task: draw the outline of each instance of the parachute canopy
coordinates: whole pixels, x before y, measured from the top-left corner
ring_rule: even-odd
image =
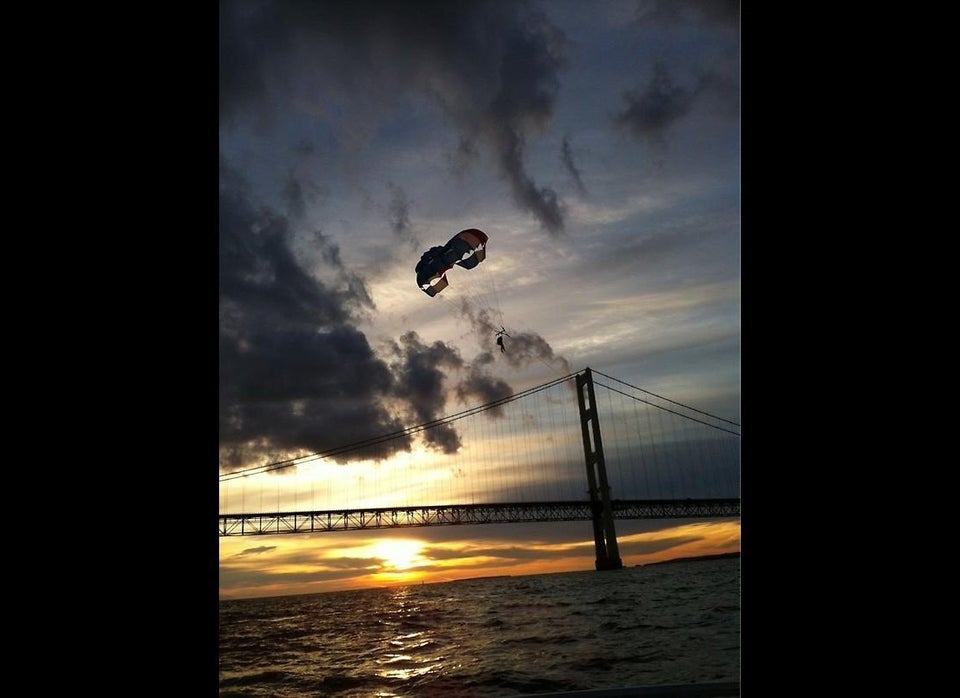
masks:
[[[470,228],[459,232],[443,246],[432,247],[425,252],[416,266],[417,282],[421,289],[431,297],[443,290],[449,284],[445,274],[455,264],[469,270],[474,268],[485,259],[485,250],[488,236],[478,229]]]

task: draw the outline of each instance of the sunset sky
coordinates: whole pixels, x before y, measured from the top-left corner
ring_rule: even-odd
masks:
[[[561,0],[494,2],[256,2],[240,0],[220,3],[219,70],[219,238],[220,474],[323,451],[423,423],[507,396],[588,367],[728,420],[740,422],[740,3],[719,1]],[[571,522],[220,538],[221,598],[297,593],[491,575],[593,569],[594,555],[590,522]],[[459,457],[464,469],[485,434],[464,425],[393,443],[362,478],[351,474],[362,464],[347,456],[268,475],[269,489],[296,491],[294,479],[319,488],[332,469],[366,488],[355,497],[388,496],[375,477],[405,458]],[[617,529],[624,564],[739,550],[739,520],[718,521],[619,521]],[[475,270],[451,269],[448,288],[432,299],[417,287],[414,269],[422,253],[468,227],[488,234],[487,257]],[[238,483],[221,483],[221,511],[235,508]],[[508,331],[505,354],[493,342],[500,325]]]

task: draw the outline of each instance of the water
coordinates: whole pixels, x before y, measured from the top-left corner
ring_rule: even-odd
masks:
[[[488,578],[448,583],[270,598],[220,601],[220,696],[325,696],[334,697],[413,696],[486,697],[607,688],[740,681],[740,571],[739,558],[674,563],[604,572],[591,571],[518,577]]]

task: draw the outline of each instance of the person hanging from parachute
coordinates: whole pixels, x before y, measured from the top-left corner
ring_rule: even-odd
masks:
[[[446,272],[456,265],[468,270],[474,268],[485,259],[488,236],[478,229],[470,228],[459,232],[444,245],[431,247],[424,253],[415,268],[418,286],[431,297],[435,296],[449,285]]]
[[[468,270],[473,269],[485,259],[488,237],[481,229],[469,228],[456,233],[444,246],[434,246],[425,251],[415,268],[418,286],[429,296],[435,297],[450,284],[445,274],[456,265]],[[496,344],[500,347],[501,353],[505,353],[503,336],[510,336],[502,325],[496,333]]]
[[[509,336],[504,328],[501,324],[501,328],[496,333],[496,344],[500,347],[501,353],[505,353],[505,349],[503,341],[503,336]]]

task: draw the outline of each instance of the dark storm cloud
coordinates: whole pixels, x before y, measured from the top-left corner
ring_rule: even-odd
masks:
[[[380,401],[391,389],[392,381],[388,368],[374,356],[363,334],[347,324],[326,331],[304,328],[287,328],[257,333],[247,331],[238,345],[221,336],[221,380],[222,392],[221,443],[223,447],[231,446],[234,459],[225,464],[241,464],[250,449],[272,454],[270,460],[282,459],[281,450],[296,450],[314,453],[401,429],[402,425],[385,411]],[[405,448],[408,442],[393,442],[393,450]],[[387,456],[379,452],[364,455]]]
[[[705,84],[704,79],[700,79],[693,87],[681,85],[673,81],[665,64],[661,62],[654,63],[652,76],[649,82],[643,89],[629,90],[623,93],[622,100],[625,104],[624,108],[613,117],[614,122],[636,137],[652,141],[662,141],[668,127],[688,113]]]
[[[292,455],[320,453],[390,433],[403,432],[405,426],[430,423],[446,415],[447,370],[458,371],[465,366],[457,350],[439,341],[426,346],[412,330],[391,345],[393,357],[389,365],[375,355],[365,335],[356,327],[358,312],[374,306],[363,279],[344,264],[338,244],[320,231],[314,231],[309,251],[330,279],[322,280],[307,273],[291,252],[292,236],[288,219],[271,209],[254,207],[242,182],[224,161],[221,172],[220,229],[220,455],[222,467],[228,470],[289,459]],[[455,389],[458,396],[496,399],[511,394],[509,386],[473,369]],[[383,459],[410,446],[411,436],[402,434],[394,439],[333,455],[339,463],[359,458]],[[420,433],[426,444],[447,454],[457,452],[462,442],[453,424],[439,424]],[[406,197],[397,187],[392,210],[398,231],[410,231]],[[388,411],[387,402],[398,407],[403,416]]]
[[[456,350],[439,341],[428,346],[423,344],[416,332],[410,331],[401,336],[399,343],[393,343],[393,350],[396,360],[392,365],[396,377],[395,392],[410,404],[415,422],[421,424],[428,423],[444,416],[444,404],[446,374],[440,368],[459,369],[464,363]],[[456,453],[462,444],[460,438],[452,424],[442,424],[422,432],[426,444],[448,454]]]
[[[476,151],[476,142],[489,146],[518,206],[534,215],[547,232],[558,235],[564,227],[562,206],[553,190],[538,186],[527,171],[524,158],[527,138],[546,125],[553,113],[566,51],[566,37],[541,13],[525,2],[498,2],[494,0],[432,0],[412,4],[382,0],[347,3],[301,2],[293,1],[220,3],[220,122],[228,127],[243,110],[254,114],[264,124],[277,109],[273,102],[334,101],[333,91],[366,108],[370,117],[396,105],[402,92],[413,90],[437,99],[460,133],[460,155]]]
[[[561,160],[566,169],[573,179],[578,190],[581,195],[586,195],[587,192],[582,180],[581,175],[573,160],[573,156],[568,136],[565,136],[562,143]]]
[[[255,210],[247,201],[245,191],[232,186],[232,175],[226,174],[221,169],[219,266],[220,270],[221,317],[228,327],[235,322],[247,321],[262,327],[286,324],[301,325],[305,324],[321,325],[343,323],[348,316],[343,306],[347,300],[343,292],[325,287],[306,274],[293,255],[289,245],[291,235],[286,218],[269,209]]]
[[[504,381],[493,377],[484,372],[480,365],[492,363],[492,357],[489,353],[481,354],[480,360],[475,360],[466,377],[457,385],[456,393],[461,402],[468,403],[478,403],[483,405],[503,399],[513,394],[511,386]],[[489,409],[490,414],[496,416],[503,416],[503,406],[496,406]]]
[[[327,266],[334,269],[336,284],[325,283],[307,274],[292,255],[287,220],[270,209],[256,209],[247,201],[247,192],[235,174],[225,165],[221,171],[220,220],[220,424],[221,466],[230,469],[288,457],[289,451],[317,452],[402,428],[380,401],[392,392],[393,380],[388,367],[375,356],[363,333],[353,326],[351,309],[371,303],[364,284],[344,270],[337,247],[318,233],[318,243]],[[398,439],[389,448],[404,449],[409,443]]]

